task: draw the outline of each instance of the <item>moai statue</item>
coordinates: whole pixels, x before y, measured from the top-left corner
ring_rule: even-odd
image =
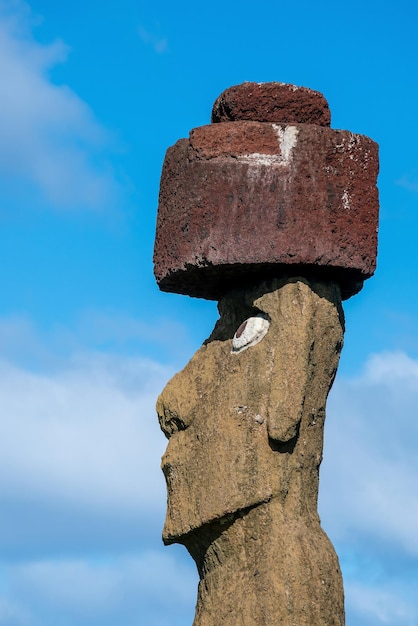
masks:
[[[157,403],[160,426],[170,441],[161,464],[167,481],[168,501],[163,542],[184,544],[196,562],[200,577],[194,626],[325,626],[345,624],[342,578],[336,554],[321,526],[316,507],[327,395],[335,376],[343,342],[344,322],[341,300],[356,294],[376,269],[378,198],[376,183],[378,168],[377,145],[367,137],[331,128],[328,104],[319,92],[280,83],[246,83],[226,90],[213,105],[212,124],[195,129],[169,149],[163,166],[154,259],[156,277],[161,290],[218,300],[220,317],[211,335],[183,370],[168,383]]]

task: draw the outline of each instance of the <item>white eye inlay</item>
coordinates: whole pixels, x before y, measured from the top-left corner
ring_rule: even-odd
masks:
[[[266,317],[262,314],[249,318],[243,322],[237,330],[232,341],[232,353],[237,353],[257,344],[264,338],[269,328],[270,323]]]

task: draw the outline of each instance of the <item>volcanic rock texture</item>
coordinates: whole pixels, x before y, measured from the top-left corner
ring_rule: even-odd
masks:
[[[278,82],[258,83],[247,82],[226,89],[217,99],[213,105],[211,122],[215,123],[241,120],[265,122],[275,122],[288,124],[303,123],[316,124],[322,126],[330,126],[330,111],[328,103],[322,94],[308,88]]]
[[[219,302],[220,317],[212,334],[183,370],[170,381],[159,398],[157,406],[160,424],[170,441],[162,462],[168,490],[168,505],[163,537],[166,544],[177,542],[185,545],[198,565],[200,580],[194,626],[327,626],[344,624],[343,588],[338,560],[331,543],[321,528],[317,511],[318,477],[322,453],[326,398],[335,376],[343,340],[343,317],[339,287],[334,283],[295,278],[260,282],[257,287],[233,290]],[[269,322],[268,331],[254,346],[249,333],[248,344],[233,352],[234,333],[246,337],[243,322],[257,316]]]
[[[286,273],[309,275],[334,280],[340,284],[343,298],[349,297],[361,289],[364,280],[372,275],[376,267],[378,198],[376,184],[378,168],[377,145],[368,137],[311,124],[289,125],[248,121],[234,121],[200,127],[191,131],[190,138],[180,140],[168,150],[162,171],[155,252],[155,272],[160,289],[211,299],[220,299],[232,286]]]

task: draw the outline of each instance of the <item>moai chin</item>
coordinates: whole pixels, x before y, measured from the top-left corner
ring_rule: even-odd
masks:
[[[192,130],[188,139],[181,139],[167,151],[162,174],[154,258],[156,279],[162,290],[219,300],[220,317],[211,335],[186,366],[167,385],[156,403],[160,424],[169,441],[162,463],[168,490],[167,514],[163,532],[164,543],[183,543],[196,562],[200,577],[194,626],[327,626],[344,624],[343,586],[337,555],[320,525],[317,509],[319,470],[322,454],[326,398],[335,376],[343,342],[344,320],[341,300],[357,293],[375,270],[377,246],[378,195],[376,185],[378,166],[377,145],[367,137],[329,128],[330,116],[327,100],[316,91],[279,83],[245,83],[226,90],[213,105],[212,124]]]

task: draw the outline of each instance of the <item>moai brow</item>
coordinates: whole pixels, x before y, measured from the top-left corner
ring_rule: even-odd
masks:
[[[245,83],[223,91],[214,104],[211,124],[191,130],[189,138],[180,140],[166,152],[161,181],[154,258],[156,280],[162,290],[217,300],[220,316],[211,335],[186,366],[167,385],[156,403],[160,426],[170,441],[162,462],[168,493],[167,514],[163,532],[164,543],[183,543],[195,561],[200,575],[194,626],[269,626],[276,624],[303,626],[344,625],[343,584],[337,556],[321,526],[317,511],[319,468],[321,463],[326,400],[336,374],[344,333],[344,318],[341,301],[357,293],[376,268],[378,209],[378,147],[369,137],[330,128],[330,110],[322,93],[282,83]]]

